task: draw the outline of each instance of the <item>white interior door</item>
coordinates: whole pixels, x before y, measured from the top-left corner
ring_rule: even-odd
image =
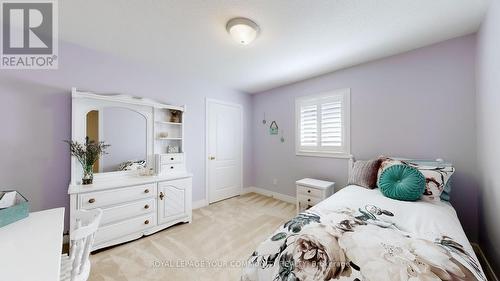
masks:
[[[206,135],[207,145],[207,169],[208,199],[210,203],[236,196],[241,194],[242,186],[242,109],[241,105],[226,103],[207,99],[207,131]]]

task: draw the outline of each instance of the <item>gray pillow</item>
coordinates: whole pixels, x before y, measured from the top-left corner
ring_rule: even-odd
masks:
[[[356,185],[371,189],[376,188],[377,182],[377,176],[382,160],[383,159],[373,159],[375,160],[356,161],[353,166],[348,182],[349,185]]]

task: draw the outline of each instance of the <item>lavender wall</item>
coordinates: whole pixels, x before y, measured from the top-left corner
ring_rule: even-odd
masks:
[[[478,151],[481,183],[480,212],[480,239],[481,247],[485,252],[497,273],[500,273],[500,228],[499,219],[500,209],[499,205],[500,199],[500,178],[498,174],[498,159],[500,159],[500,111],[500,13],[500,1],[490,1],[490,8],[478,34],[477,57],[477,110],[478,132]]]
[[[205,196],[205,97],[243,104],[244,116],[244,185],[250,185],[251,165],[251,147],[250,143],[251,99],[248,95],[225,89],[215,88],[211,82],[195,76],[188,80],[175,73],[168,73],[160,69],[152,69],[136,63],[119,59],[109,54],[100,53],[61,42],[60,49],[60,66],[58,70],[20,71],[0,70],[0,119],[3,123],[0,135],[0,188],[18,189],[30,199],[33,211],[56,207],[68,207],[69,203],[67,189],[70,179],[70,157],[67,146],[62,140],[69,139],[71,130],[71,103],[70,88],[74,86],[81,89],[102,92],[115,92],[146,97],[173,104],[185,104],[187,108],[187,123],[185,128],[187,160],[189,170],[194,173],[193,186],[193,201],[202,200]]]
[[[256,186],[295,197],[295,181],[306,176],[336,181],[338,187],[345,186],[347,179],[347,160],[339,159],[295,156],[294,143],[294,105],[295,97],[319,93],[340,88],[351,88],[351,140],[352,154],[359,159],[373,158],[380,154],[431,159],[440,157],[453,162],[457,170],[454,179],[452,202],[456,208],[469,238],[473,240],[477,239],[477,187],[475,175],[476,169],[475,108],[475,71],[474,66],[475,36],[467,36],[385,59],[361,65],[262,93],[253,96],[253,127],[254,177]],[[264,112],[268,121],[275,120],[284,132],[286,141],[283,145],[276,136],[269,136],[267,127],[261,123]],[[275,178],[278,184],[272,184]]]

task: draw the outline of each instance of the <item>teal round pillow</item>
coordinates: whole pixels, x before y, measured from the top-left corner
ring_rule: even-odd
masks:
[[[378,181],[378,185],[382,193],[387,197],[398,200],[407,201],[415,201],[420,199],[424,192],[426,185],[426,180],[422,173],[415,168],[402,164],[398,164],[389,167],[382,171]]]

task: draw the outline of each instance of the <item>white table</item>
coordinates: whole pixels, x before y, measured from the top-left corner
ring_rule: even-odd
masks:
[[[34,280],[55,281],[59,280],[60,265],[63,239],[64,217],[64,208],[59,208],[30,213],[28,217],[16,222],[0,228],[0,280],[32,281]]]

